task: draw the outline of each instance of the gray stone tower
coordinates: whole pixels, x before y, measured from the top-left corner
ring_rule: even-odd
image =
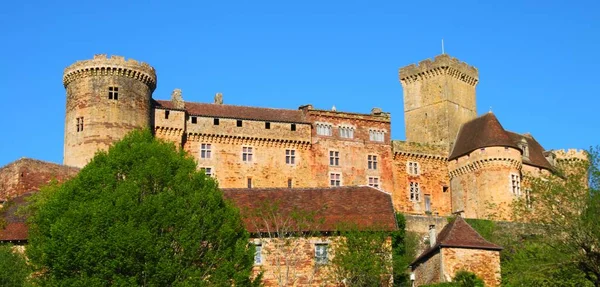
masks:
[[[413,64],[399,69],[399,78],[403,87],[406,140],[411,142],[445,145],[450,151],[461,125],[477,116],[476,107],[476,94],[475,89],[478,82],[478,72],[476,68],[444,54],[435,57],[433,61],[428,59],[421,62],[417,65]]]
[[[147,64],[138,62],[132,59],[126,61],[123,57],[117,56],[95,55],[92,60],[79,61],[64,69],[63,82],[67,95],[66,108],[64,154],[63,163],[70,166],[81,167],[85,166],[98,150],[106,150],[109,146],[132,130],[151,126],[151,104],[152,94],[156,87],[157,79],[154,68]]]

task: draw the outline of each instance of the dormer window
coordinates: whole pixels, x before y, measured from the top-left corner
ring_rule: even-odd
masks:
[[[526,139],[522,138],[518,146],[522,150],[523,154],[523,158],[524,157],[528,158],[529,157],[529,153],[528,146]]]

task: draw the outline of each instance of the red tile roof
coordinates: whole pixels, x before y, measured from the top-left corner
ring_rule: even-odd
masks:
[[[554,170],[553,166],[549,163],[544,155],[544,149],[532,136],[527,134],[525,135],[518,134],[513,132],[507,131],[507,132],[515,144],[520,143],[522,139],[526,139],[529,152],[529,156],[523,158],[523,163],[542,168],[550,170]]]
[[[260,231],[264,231],[266,225],[258,224],[261,218],[257,218],[256,212],[264,208],[265,203],[277,205],[280,218],[289,218],[293,212],[316,212],[315,217],[320,223],[312,225],[307,231],[335,231],[340,224],[351,224],[365,228],[376,228],[384,230],[395,230],[397,227],[390,194],[368,186],[349,186],[347,187],[325,188],[262,188],[240,189],[223,189],[224,196],[233,202],[242,212],[247,230],[254,233]]]
[[[486,240],[476,231],[461,217],[456,217],[453,222],[447,224],[437,236],[435,245],[426,250],[416,259],[410,264],[412,265],[423,261],[431,254],[442,248],[465,248],[472,249],[495,250],[499,251],[504,249],[500,246],[492,243]]]
[[[448,160],[452,160],[470,153],[471,152],[480,148],[496,146],[512,147],[513,148],[521,150],[515,143],[504,129],[494,114],[490,112],[486,114],[470,121],[462,125],[459,132],[451,154]]]
[[[28,228],[25,222],[26,220],[25,216],[18,214],[17,212],[19,208],[28,204],[29,203],[25,199],[31,195],[31,192],[23,195],[16,197],[5,203],[5,207],[0,210],[0,216],[7,224],[4,229],[0,229],[0,242],[9,241],[9,242],[20,241],[26,241],[28,237]]]
[[[185,109],[188,114],[198,116],[225,118],[241,119],[267,121],[297,123],[310,123],[304,118],[304,113],[300,110],[279,109],[230,105],[221,104],[203,103],[185,102]],[[177,110],[171,101],[161,100],[154,100],[154,107]]]

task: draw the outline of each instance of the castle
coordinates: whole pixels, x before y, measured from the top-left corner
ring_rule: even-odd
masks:
[[[528,197],[527,181],[529,177],[552,173],[555,166],[565,159],[586,157],[584,152],[576,150],[560,151],[545,151],[532,135],[506,131],[492,112],[477,117],[476,88],[479,78],[477,68],[444,54],[399,69],[399,77],[404,93],[406,140],[393,140],[391,133],[391,116],[379,108],[374,108],[367,114],[318,109],[310,105],[303,105],[296,109],[276,109],[225,104],[221,94],[216,94],[212,103],[185,102],[179,89],[174,89],[170,100],[157,100],[152,97],[157,84],[156,70],[148,64],[117,56],[96,55],[90,60],[79,61],[64,69],[63,83],[67,93],[64,139],[64,166],[83,167],[98,150],[104,150],[135,128],[151,128],[157,137],[171,142],[192,155],[207,174],[217,179],[221,188],[259,188],[278,187],[295,188],[368,185],[391,193],[395,210],[407,214],[429,214],[445,216],[460,211],[468,218],[485,218],[500,212],[500,218],[506,217],[511,202],[518,197]],[[5,200],[18,194],[11,185],[12,180],[6,180],[0,198]]]
[[[394,212],[405,213],[409,230],[428,236],[431,245],[413,264],[417,285],[449,280],[458,268],[473,268],[492,286],[500,282],[499,247],[484,240],[461,219],[440,229],[448,223],[444,217],[456,213],[468,218],[509,219],[511,202],[519,198],[530,199],[528,183],[531,178],[552,174],[562,162],[586,158],[585,152],[577,150],[546,151],[531,134],[518,134],[504,129],[492,112],[478,116],[476,109],[476,88],[479,78],[477,68],[444,54],[399,69],[399,79],[403,89],[406,140],[392,140],[390,114],[376,107],[367,114],[318,109],[308,104],[295,109],[275,109],[224,104],[223,94],[216,94],[212,103],[185,102],[180,89],[174,89],[170,100],[157,100],[152,97],[157,84],[156,70],[148,64],[117,56],[96,55],[93,59],[76,62],[64,70],[63,81],[67,94],[63,166],[30,159],[22,159],[0,168],[0,206],[5,201],[23,202],[23,197],[52,179],[65,180],[73,176],[90,161],[98,150],[104,150],[134,129],[150,128],[158,138],[171,142],[195,158],[200,169],[217,180],[227,197],[242,206],[257,204],[254,199],[278,197],[290,205],[314,206],[326,200],[332,207],[329,219],[349,218],[375,225],[387,222],[390,229],[394,229]],[[0,233],[0,242],[23,243],[27,241],[27,228],[24,219],[12,216],[8,209],[8,224]],[[305,244],[306,254],[322,249],[321,240]],[[452,237],[455,232],[478,244],[476,248]],[[306,274],[314,263],[309,255],[305,260]],[[454,254],[443,261],[438,260],[442,253]],[[439,273],[440,263],[447,272],[441,278]]]

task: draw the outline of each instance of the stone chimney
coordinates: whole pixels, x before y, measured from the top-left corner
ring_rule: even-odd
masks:
[[[436,243],[436,232],[435,225],[430,225],[429,228],[429,239],[430,247],[434,247]]]
[[[179,89],[174,89],[171,95],[171,100],[173,104],[176,109],[183,109],[185,108],[185,104],[182,97],[182,91]]]
[[[216,93],[214,99],[214,104],[219,104],[219,105],[223,104],[223,97],[222,93]]]

